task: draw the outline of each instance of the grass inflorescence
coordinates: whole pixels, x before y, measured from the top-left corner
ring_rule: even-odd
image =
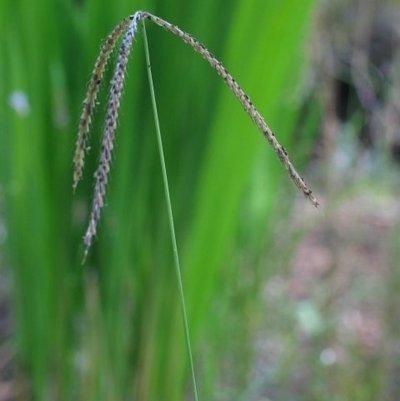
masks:
[[[222,78],[267,140],[288,172],[291,179],[316,208],[320,205],[304,180],[299,174],[291,162],[287,152],[278,140],[250,99],[233,77],[218,59],[201,43],[191,35],[172,24],[148,12],[139,11],[134,14],[122,20],[109,35],[102,47],[94,68],[85,100],[79,128],[74,159],[74,179],[73,184],[74,190],[82,176],[85,152],[89,136],[89,129],[94,106],[107,61],[119,38],[125,29],[112,80],[106,116],[106,122],[103,134],[99,164],[95,176],[96,181],[93,200],[88,227],[84,237],[85,255],[87,255],[93,239],[97,232],[97,226],[104,203],[112,153],[121,95],[124,81],[128,58],[138,26],[139,20],[148,19],[176,35],[206,59]]]

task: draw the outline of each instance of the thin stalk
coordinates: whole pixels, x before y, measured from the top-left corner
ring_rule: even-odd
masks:
[[[168,181],[161,134],[156,102],[150,61],[149,50],[144,20],[142,20],[143,26],[143,34],[147,68],[152,104],[158,144],[162,173],[169,222],[174,258],[175,271],[178,284],[180,300],[185,336],[187,350],[191,373],[194,401],[198,401],[197,387],[192,353],[189,330],[182,279],[176,238],[174,224]]]

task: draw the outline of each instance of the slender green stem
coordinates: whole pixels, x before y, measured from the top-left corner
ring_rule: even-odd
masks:
[[[194,401],[198,401],[197,389],[193,359],[191,347],[189,329],[185,303],[183,284],[181,274],[178,250],[177,246],[172,209],[170,197],[168,181],[161,134],[156,102],[152,75],[147,37],[145,27],[145,22],[143,19],[143,32],[147,69],[153,109],[160,159],[166,200],[168,212],[169,223],[173,250],[174,257],[175,271],[179,289],[180,301],[186,342],[187,350],[191,373]]]

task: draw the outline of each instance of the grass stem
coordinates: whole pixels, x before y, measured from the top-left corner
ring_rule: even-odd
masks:
[[[176,238],[174,225],[173,214],[169,190],[168,180],[166,166],[164,156],[162,140],[155,96],[150,60],[149,50],[144,20],[142,20],[143,26],[143,34],[147,69],[155,124],[162,172],[168,215],[174,258],[175,271],[179,289],[180,302],[184,328],[186,344],[191,374],[194,401],[198,401],[197,389],[195,373],[191,346],[190,339],[189,328],[186,310],[184,292],[180,266],[179,257]]]

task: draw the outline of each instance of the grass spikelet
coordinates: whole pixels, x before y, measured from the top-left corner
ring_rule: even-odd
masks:
[[[279,160],[283,163],[290,177],[295,184],[311,202],[316,207],[320,206],[318,200],[313,196],[311,191],[302,177],[298,173],[291,162],[287,153],[284,147],[280,145],[274,134],[251,101],[249,97],[241,88],[234,78],[222,64],[207,48],[191,35],[181,30],[181,29],[158,17],[146,12],[142,14],[158,25],[177,35],[197,52],[201,54],[218,73],[232,91],[250,117],[260,130],[278,156]]]
[[[122,42],[118,55],[113,77],[111,83],[110,95],[107,109],[106,120],[101,146],[100,161],[95,176],[95,184],[94,195],[89,223],[84,239],[85,249],[85,257],[92,243],[92,238],[96,235],[97,229],[97,224],[100,218],[101,210],[104,204],[104,200],[108,178],[108,173],[110,169],[115,132],[117,125],[118,112],[128,59],[131,49],[133,40],[138,28],[138,22],[140,19],[140,11],[129,18],[130,23],[124,36]]]
[[[73,188],[75,190],[83,174],[84,160],[89,134],[92,115],[100,85],[103,77],[106,65],[118,39],[122,33],[127,27],[131,20],[130,16],[122,20],[112,31],[108,36],[102,46],[94,67],[90,80],[86,96],[83,103],[83,108],[79,123],[78,134],[76,144],[76,148],[73,161],[74,165]]]

